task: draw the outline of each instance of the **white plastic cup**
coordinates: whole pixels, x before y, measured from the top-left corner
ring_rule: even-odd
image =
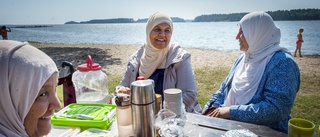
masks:
[[[164,109],[166,109],[170,110],[176,114],[178,118],[179,117],[182,115],[182,90],[175,88],[170,88],[172,89],[168,89],[164,90]]]

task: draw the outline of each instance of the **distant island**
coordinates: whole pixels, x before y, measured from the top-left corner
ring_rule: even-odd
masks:
[[[88,21],[77,22],[73,21],[66,22],[65,24],[94,24],[111,23],[140,23],[147,22],[148,18],[143,19],[139,19],[136,21],[132,18],[117,18],[113,19],[96,19]],[[172,21],[175,22],[185,22],[187,21],[181,18],[175,17],[171,17]]]
[[[320,20],[320,9],[295,9],[291,10],[285,10],[271,11],[267,11],[268,14],[276,21],[281,21],[300,20]],[[192,21],[195,22],[209,22],[228,21],[240,21],[243,16],[248,13],[232,13],[230,14],[218,14],[204,15],[198,16]]]
[[[292,20],[320,20],[320,9],[295,9],[291,10],[287,10],[267,11],[267,12],[275,21]],[[186,20],[182,18],[176,17],[171,17],[172,21],[175,22],[211,22],[232,21],[240,21],[240,19],[248,12],[245,12],[241,13],[220,14],[201,15],[196,17],[192,20]],[[132,18],[115,18],[113,19],[95,19],[88,21],[83,21],[79,22],[73,21],[66,22],[65,24],[94,24],[115,23],[142,23],[147,22],[148,18],[135,20]]]
[[[10,28],[37,28],[48,27],[52,27],[52,25],[19,25],[17,26],[10,26]]]

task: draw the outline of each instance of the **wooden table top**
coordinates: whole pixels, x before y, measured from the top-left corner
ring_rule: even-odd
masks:
[[[202,115],[190,113],[187,113],[187,122],[197,124],[198,126],[197,130],[201,135],[201,137],[207,137],[205,136],[211,137],[224,135],[226,132],[230,130],[245,129],[249,130],[255,134],[262,137],[287,137],[287,134],[277,131],[266,126],[236,121],[225,119],[220,118],[210,117]]]

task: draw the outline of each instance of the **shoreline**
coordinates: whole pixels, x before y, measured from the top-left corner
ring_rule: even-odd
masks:
[[[55,62],[60,69],[62,61],[68,61],[72,63],[75,68],[79,65],[85,63],[87,55],[90,55],[94,63],[100,64],[105,72],[109,75],[118,75],[122,76],[124,73],[128,62],[132,54],[134,54],[140,46],[139,44],[64,44],[46,43],[30,42],[30,44],[38,48],[43,51],[51,57]],[[191,54],[191,61],[193,69],[203,68],[207,67],[211,68],[218,67],[226,67],[230,68],[234,62],[243,52],[234,52],[211,50],[200,49],[194,48],[183,48]],[[309,75],[316,75],[320,76],[320,55],[305,55],[302,57],[294,57],[300,69],[301,73]]]

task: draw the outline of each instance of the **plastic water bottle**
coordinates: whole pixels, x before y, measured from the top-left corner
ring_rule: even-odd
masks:
[[[131,103],[130,96],[129,94],[121,93],[117,93],[115,100],[116,106],[117,104],[116,111],[117,118],[118,132],[118,137],[125,137],[134,136],[133,132],[132,121],[132,116]]]

